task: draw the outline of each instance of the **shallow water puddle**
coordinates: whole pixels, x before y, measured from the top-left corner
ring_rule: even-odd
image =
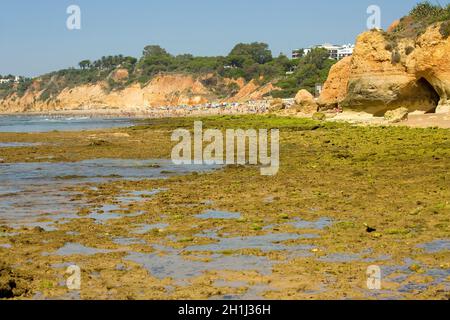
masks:
[[[114,250],[100,249],[92,248],[76,243],[66,243],[65,245],[56,251],[52,253],[51,254],[52,255],[64,256],[75,255],[91,255],[114,252],[112,251]],[[50,255],[50,254],[46,254],[46,255]]]
[[[158,194],[162,192],[168,190],[166,189],[153,189],[155,190],[143,191],[132,191],[126,194],[120,196],[115,199],[120,202],[123,205],[127,205],[133,203],[139,202],[145,199]]]
[[[134,238],[120,237],[121,238],[117,238],[113,239],[113,242],[120,245],[134,245],[138,244],[139,245],[146,244],[146,241],[141,239]]]
[[[435,240],[431,242],[419,245],[417,247],[425,250],[425,252],[430,253],[437,253],[445,251],[450,251],[450,240],[446,239],[442,239],[440,240]]]
[[[237,288],[246,287],[248,283],[244,281],[228,281],[220,279],[217,279],[213,284],[213,286],[218,287],[222,287]]]
[[[326,217],[322,217],[316,221],[310,221],[304,220],[300,218],[295,218],[294,222],[289,222],[281,224],[273,224],[263,227],[263,230],[271,230],[284,226],[291,226],[297,229],[304,230],[323,230],[333,225],[333,222],[331,218]],[[311,238],[315,237],[319,237],[316,235],[311,235]]]
[[[237,219],[241,218],[241,214],[240,213],[236,213],[225,211],[211,210],[207,210],[207,211],[201,214],[196,215],[195,217],[201,219],[220,219],[225,220],[230,219]]]
[[[450,269],[446,268],[429,268],[411,259],[405,259],[403,265],[389,265],[381,266],[382,276],[384,280],[398,283],[403,285],[397,290],[404,293],[419,290],[423,290],[441,284],[445,284],[448,291],[450,288],[450,283],[449,279],[450,275]],[[408,281],[411,276],[420,276],[420,278],[431,277],[431,281],[422,282],[412,281]]]
[[[46,221],[44,222],[34,222],[12,225],[12,227],[16,228],[20,228],[21,226],[29,228],[40,228],[47,232],[56,231],[57,229],[58,228],[54,225],[54,221]]]
[[[42,292],[38,292],[34,295],[32,299],[35,300],[54,300],[69,301],[74,300],[74,301],[78,300],[82,300],[80,291],[70,291],[62,296],[50,298],[46,298],[46,297]]]
[[[104,223],[108,221],[125,217],[135,217],[141,215],[145,213],[144,211],[140,211],[133,213],[118,213],[124,209],[123,207],[127,206],[133,203],[138,203],[150,197],[162,192],[167,189],[153,189],[155,190],[139,191],[132,191],[119,196],[114,199],[114,202],[119,202],[119,204],[109,204],[103,205],[95,211],[85,217],[93,219],[100,223]]]
[[[300,239],[305,237],[303,235],[291,234],[270,234],[259,236],[255,236],[228,238],[219,237],[215,231],[210,231],[197,235],[210,238],[216,240],[216,243],[204,245],[196,245],[188,246],[181,250],[178,250],[171,247],[155,245],[153,246],[157,253],[147,254],[133,252],[123,259],[138,263],[148,270],[151,275],[161,279],[168,278],[172,278],[178,280],[186,280],[193,277],[198,276],[207,271],[218,271],[222,270],[237,271],[249,270],[256,271],[264,275],[271,274],[273,265],[278,262],[264,256],[233,254],[224,254],[224,252],[238,251],[244,249],[258,249],[263,252],[276,251],[285,251],[301,255],[301,252],[308,253],[306,252],[314,247],[306,244],[296,245],[288,245],[280,242]],[[199,252],[208,252],[208,255],[200,255],[206,261],[199,261],[194,258],[200,258]]]
[[[326,228],[331,226],[333,223],[331,219],[326,217],[323,217],[316,221],[308,221],[297,218],[295,222],[291,223],[290,224],[296,228],[299,229],[309,229],[322,230]]]
[[[141,224],[136,226],[137,228],[131,233],[136,234],[145,234],[153,230],[158,230],[167,228],[169,225],[170,224],[162,223],[156,223],[154,224]]]
[[[203,272],[215,270],[217,271],[224,270],[236,271],[249,270],[254,270],[262,274],[267,275],[271,273],[274,262],[265,257],[261,257],[248,255],[223,255],[217,254],[209,256],[211,260],[207,262],[194,261],[186,259],[178,252],[170,248],[165,248],[167,251],[151,254],[147,254],[132,252],[123,259],[132,261],[141,265],[150,272],[151,275],[159,279],[172,278],[176,280],[187,280],[193,277],[200,276]]]
[[[229,238],[225,238],[219,237],[215,231],[204,236],[218,241],[211,244],[189,246],[184,249],[187,251],[210,251],[214,252],[227,250],[234,251],[245,249],[259,249],[264,252],[273,251],[278,251],[287,250],[292,251],[305,250],[309,250],[314,247],[310,245],[290,245],[282,244],[281,242],[292,240],[304,239],[309,238],[309,235],[302,235],[286,233],[284,234],[270,234],[258,236],[252,236]]]
[[[144,213],[145,212],[141,211],[134,213],[118,213],[121,209],[119,206],[115,205],[103,205],[101,208],[87,215],[86,218],[93,219],[99,224],[103,224],[111,220],[118,219],[126,217],[135,217],[144,214]]]
[[[108,128],[128,127],[133,125],[133,121],[127,118],[115,118],[85,117],[79,116],[75,117],[57,116],[59,117],[37,116],[0,116],[0,132],[48,132],[56,130],[59,131],[75,131]]]
[[[33,143],[15,142],[0,142],[0,148],[13,148],[26,147],[30,147],[42,145],[41,143]]]
[[[0,189],[0,223],[22,223],[35,222],[36,219],[58,214],[71,214],[76,213],[78,209],[86,204],[79,200],[71,201],[78,194],[66,190],[76,184],[89,183],[99,183],[121,179],[130,180],[166,178],[170,176],[188,174],[194,172],[203,172],[217,169],[220,166],[207,166],[199,165],[179,166],[175,165],[169,160],[158,159],[154,160],[95,159],[77,162],[43,163],[12,163],[0,164],[0,178],[2,182]],[[122,195],[125,204],[153,195],[164,190],[153,190],[132,192],[128,194]]]
[[[0,223],[12,225],[23,225],[33,223],[42,219],[51,219],[51,215],[66,214],[76,212],[76,208],[84,206],[80,201],[70,201],[74,194],[60,190],[58,192],[59,184],[46,184],[33,186],[29,185],[22,188],[12,188],[7,192],[0,194]]]
[[[320,261],[334,263],[343,263],[356,261],[360,260],[361,255],[360,254],[342,253],[332,253],[318,259]]]

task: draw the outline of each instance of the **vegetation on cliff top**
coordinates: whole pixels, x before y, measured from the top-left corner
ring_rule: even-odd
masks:
[[[409,14],[401,19],[399,24],[393,29],[392,36],[395,38],[403,38],[407,37],[411,38],[415,38],[424,33],[427,27],[436,23],[443,22],[440,29],[441,33],[444,37],[448,37],[450,34],[450,28],[449,24],[450,16],[450,4],[445,6],[433,4],[427,1],[417,4],[409,13]]]
[[[54,98],[65,88],[71,88],[81,85],[103,83],[106,90],[115,90],[123,88],[133,83],[144,85],[157,75],[170,73],[187,74],[198,76],[208,75],[208,80],[204,80],[204,84],[222,97],[230,96],[237,92],[236,83],[224,88],[217,88],[220,78],[244,79],[248,81],[254,80],[259,84],[270,82],[277,84],[281,89],[271,93],[277,97],[291,97],[301,89],[306,89],[313,93],[316,83],[325,81],[330,68],[336,61],[329,59],[327,51],[318,48],[302,58],[292,60],[282,54],[277,57],[273,56],[268,44],[255,42],[248,44],[241,43],[236,45],[227,56],[217,56],[205,57],[188,54],[173,55],[157,45],[150,45],[145,47],[142,55],[139,59],[132,57],[120,55],[103,57],[97,61],[84,60],[79,63],[79,68],[72,68],[61,70],[44,75],[34,79],[25,79],[18,84],[10,83],[0,85],[0,99],[15,93],[20,97],[29,89],[40,93],[39,100],[44,101]],[[115,73],[119,70],[123,71],[121,77],[116,77]]]

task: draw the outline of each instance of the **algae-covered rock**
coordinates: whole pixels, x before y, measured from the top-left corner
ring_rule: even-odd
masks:
[[[313,114],[312,118],[313,120],[322,121],[326,120],[326,115],[324,113],[320,112],[317,112]]]
[[[3,262],[0,262],[0,299],[8,299],[16,297],[22,296],[28,292],[27,283],[29,282],[25,279],[23,279],[19,276],[7,265]]]

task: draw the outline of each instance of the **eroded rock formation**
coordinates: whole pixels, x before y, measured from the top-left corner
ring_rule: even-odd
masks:
[[[298,92],[295,98],[295,104],[293,108],[298,112],[301,112],[307,114],[312,114],[316,112],[317,112],[318,106],[315,100],[314,101],[314,96],[308,91],[303,89]]]
[[[403,107],[410,111],[439,112],[450,110],[450,39],[440,33],[440,23],[427,28],[426,32],[416,38],[404,38],[392,40],[389,33],[377,30],[366,32],[360,35],[357,40],[353,56],[347,60],[340,61],[331,71],[319,101],[320,109],[328,109],[334,106],[340,106],[347,110],[363,111],[377,115],[384,115],[386,111],[393,110]]]
[[[327,80],[324,85],[323,90],[318,100],[318,104],[320,105],[322,109],[333,109],[337,107],[343,101],[347,94],[347,88],[350,76],[350,72],[352,57],[346,57],[334,65],[331,69]]]

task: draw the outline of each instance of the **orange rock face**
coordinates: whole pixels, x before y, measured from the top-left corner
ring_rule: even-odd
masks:
[[[6,113],[23,112],[31,111],[36,112],[61,111],[84,110],[106,110],[110,109],[126,111],[130,110],[151,108],[163,106],[197,105],[215,101],[222,101],[207,87],[203,83],[207,77],[195,78],[189,75],[175,75],[167,74],[154,77],[150,82],[143,86],[139,84],[132,84],[120,90],[107,91],[107,83],[99,83],[91,85],[83,85],[62,90],[56,97],[45,101],[39,98],[43,91],[40,81],[36,80],[31,87],[35,90],[28,90],[21,98],[14,94],[0,101],[0,112]],[[247,83],[242,79],[234,80],[226,79],[220,84],[225,86],[230,83],[236,83],[240,92],[224,100],[230,102],[241,102],[261,99],[265,95],[276,89],[271,83],[259,85],[254,81]],[[120,69],[111,74],[111,78],[115,81],[122,81],[128,78],[128,71]]]
[[[331,69],[327,80],[324,85],[322,93],[319,98],[318,103],[322,109],[333,109],[337,107],[343,101],[347,94],[347,88],[349,80],[350,74],[351,63],[352,57],[346,57],[334,65]]]
[[[124,81],[128,79],[129,77],[129,73],[127,69],[119,69],[115,71],[114,71],[112,75],[111,76],[112,79],[117,82],[122,81]]]
[[[400,22],[400,20],[396,20],[388,27],[387,31],[388,33],[392,32],[399,26]]]
[[[226,100],[229,102],[244,102],[252,100],[258,100],[262,99],[265,95],[270,93],[272,91],[277,89],[270,83],[261,86],[257,84],[255,80],[252,80],[243,86],[241,88],[237,94]]]
[[[426,32],[416,39],[406,38],[399,39],[394,43],[381,31],[370,31],[362,34],[358,37],[353,55],[350,60],[340,62],[331,71],[329,77],[319,100],[319,104],[324,108],[336,105],[341,106],[348,110],[363,111],[377,115],[383,115],[387,111],[403,107],[411,111],[423,111],[428,112],[449,110],[450,82],[450,40],[439,33],[439,24],[428,28]]]

